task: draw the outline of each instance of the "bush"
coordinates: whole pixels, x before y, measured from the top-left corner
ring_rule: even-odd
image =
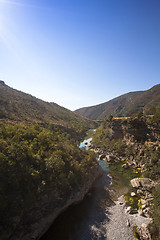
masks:
[[[78,143],[72,135],[68,133],[65,129],[60,127],[52,128],[48,128],[33,126],[28,127],[20,125],[13,126],[6,124],[0,124],[0,190],[1,188],[0,197],[0,213],[1,217],[0,224],[8,224],[10,218],[17,215],[22,214],[24,210],[33,206],[33,203],[42,197],[42,195],[50,191],[60,195],[64,199],[68,197],[72,190],[77,191],[85,181],[87,176],[96,162],[96,158],[94,154],[80,149],[77,147]]]

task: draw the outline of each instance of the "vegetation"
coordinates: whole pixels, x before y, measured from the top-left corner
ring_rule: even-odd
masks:
[[[151,233],[152,239],[157,240],[159,240],[160,238],[160,184],[159,184],[153,193],[154,200],[153,201],[151,208],[151,216],[153,219],[153,223],[150,224],[149,228]]]
[[[152,88],[146,91],[131,92],[120,96],[109,101],[95,106],[87,107],[76,110],[77,113],[89,118],[93,120],[103,120],[111,115],[116,116],[127,116],[136,115],[139,113],[151,114],[155,115],[154,108],[155,108],[159,105],[160,99],[160,83]]]
[[[148,157],[145,162],[145,166],[146,170],[143,175],[145,176],[143,177],[148,177],[155,180],[159,180],[160,178],[160,149],[151,148],[149,149],[150,148],[145,148],[145,152],[146,152]]]
[[[141,239],[137,230],[137,227],[135,225],[133,228],[133,234],[135,238],[135,239],[140,240],[141,240]]]
[[[145,164],[145,168],[146,170],[143,174],[144,177],[148,177],[156,180],[160,179],[160,147],[155,147],[154,144],[150,146],[144,142],[147,141],[148,135],[147,135],[150,130],[150,126],[156,126],[156,133],[159,128],[159,122],[155,121],[155,115],[151,119],[145,118],[136,118],[125,120],[118,120],[114,119],[112,120],[108,119],[104,120],[97,130],[93,138],[93,143],[98,147],[105,149],[109,152],[115,153],[122,157],[126,158],[130,158],[130,156],[134,156],[134,159],[138,162]],[[149,128],[148,130],[147,121],[149,121]],[[130,139],[132,136],[132,141],[130,145]],[[126,137],[128,135],[128,140]],[[156,142],[156,139],[153,140]],[[151,136],[153,135],[151,132]],[[125,140],[122,138],[126,138]]]
[[[111,164],[110,163],[109,169],[110,167],[110,173],[114,180],[115,178],[116,180],[116,181],[112,183],[118,185],[121,183],[119,182],[123,182],[123,186],[124,185],[128,188],[130,189],[128,190],[133,190],[130,185],[130,180],[134,178],[139,177],[139,174],[134,171],[133,170],[131,167],[129,167],[126,169],[121,166],[125,163],[119,162],[121,163],[113,164],[115,163]]]
[[[37,201],[41,199],[43,195],[50,192],[54,193],[55,198],[58,196],[65,201],[72,194],[80,189],[81,185],[85,183],[88,174],[92,171],[93,167],[96,163],[96,159],[93,152],[88,152],[82,149],[79,149],[78,144],[72,134],[63,128],[55,125],[49,125],[45,128],[37,124],[32,126],[16,125],[1,123],[0,126],[0,201],[0,213],[1,217],[0,221],[0,225],[8,225],[13,216],[20,215],[32,206]]]
[[[109,117],[109,120],[104,120],[102,124],[97,128],[96,133],[93,138],[93,143],[95,143],[97,147],[101,147],[102,149],[106,149],[110,152],[114,152],[123,155],[125,150],[125,144],[120,140],[122,139],[115,139],[110,136],[110,131],[108,127],[107,127],[109,123],[112,119],[112,117]]]
[[[69,128],[75,131],[79,134],[79,133],[83,133],[89,128],[93,128],[97,126],[96,122],[91,121],[77,114],[54,103],[45,102],[30,95],[13,89],[4,84],[5,83],[0,82],[0,119],[11,122],[22,123],[29,125],[38,123],[45,124],[55,124]]]

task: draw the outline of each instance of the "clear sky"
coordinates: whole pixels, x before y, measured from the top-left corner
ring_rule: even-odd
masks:
[[[46,101],[53,102],[72,110],[85,106],[95,105],[109,100],[126,92],[148,89],[154,85],[160,83],[160,0],[0,0],[0,79],[5,81],[7,85],[30,94]]]

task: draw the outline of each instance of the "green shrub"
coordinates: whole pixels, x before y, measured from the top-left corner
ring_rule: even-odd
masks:
[[[33,204],[36,201],[42,197],[42,195],[50,191],[54,192],[59,195],[64,199],[68,198],[72,190],[77,191],[86,180],[87,176],[97,162],[94,153],[92,152],[82,150],[77,147],[78,143],[72,135],[65,129],[60,127],[50,128],[46,128],[39,126],[28,126],[17,125],[13,126],[8,124],[0,124],[0,202],[0,216],[1,214],[0,224],[7,225],[11,217],[22,214],[24,210],[30,208]]]

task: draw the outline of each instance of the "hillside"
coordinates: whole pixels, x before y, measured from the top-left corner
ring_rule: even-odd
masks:
[[[61,125],[70,128],[75,128],[79,129],[87,127],[94,127],[94,123],[87,119],[77,114],[54,103],[45,102],[30,95],[14,89],[8,86],[2,81],[0,81],[0,119],[20,123],[18,122],[28,123],[26,124],[33,123],[48,123]]]
[[[49,227],[60,212],[75,202],[82,200],[85,195],[89,190],[96,179],[101,174],[101,170],[97,163],[95,154],[79,148],[79,141],[88,128],[95,127],[95,123],[54,103],[48,103],[32,96],[8,87],[3,81],[0,81],[0,217],[0,240],[17,239],[22,239],[26,240],[35,239],[39,239]]]
[[[77,109],[75,112],[89,118],[93,120],[102,120],[110,115],[116,116],[117,115],[129,115],[136,114],[141,111],[144,110],[144,111],[152,107],[157,107],[160,102],[160,84],[159,84],[146,91],[142,91],[132,92],[128,93],[115,98],[107,102],[95,106],[80,108],[82,109]]]

